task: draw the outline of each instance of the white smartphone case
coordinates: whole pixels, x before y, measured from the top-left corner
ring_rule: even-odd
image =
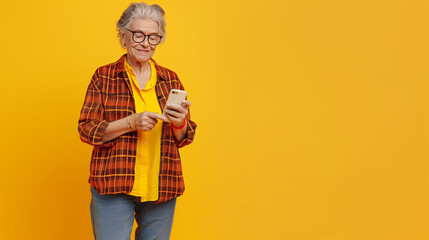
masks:
[[[171,89],[167,100],[166,105],[169,104],[173,103],[176,104],[181,105],[184,99],[185,101],[187,94],[187,92],[186,91],[175,89]],[[163,113],[162,116],[165,117],[165,114],[163,109]]]

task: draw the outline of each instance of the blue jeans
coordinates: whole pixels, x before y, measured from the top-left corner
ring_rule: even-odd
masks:
[[[90,206],[91,212],[91,216],[95,240],[129,240],[131,235],[132,228],[135,218],[138,225],[135,235],[135,240],[169,240],[173,221],[176,202],[176,198],[156,205],[152,202],[139,202],[141,198],[124,194],[115,194],[101,195],[97,193],[95,189],[91,187],[92,198]]]

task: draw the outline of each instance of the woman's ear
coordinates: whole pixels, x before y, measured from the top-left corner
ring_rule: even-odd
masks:
[[[123,47],[126,47],[125,39],[125,35],[124,37],[125,34],[121,34],[121,40],[120,40]]]

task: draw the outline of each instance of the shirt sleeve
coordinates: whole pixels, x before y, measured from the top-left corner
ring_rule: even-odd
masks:
[[[87,90],[83,106],[81,112],[78,124],[78,128],[80,139],[84,142],[94,146],[101,146],[109,147],[113,145],[114,141],[103,143],[102,138],[107,127],[109,123],[104,119],[104,106],[102,100],[102,94],[98,85],[100,84],[98,70],[97,70],[93,76]]]
[[[182,140],[181,141],[175,138],[175,141],[178,148],[181,148],[193,142],[193,141],[195,134],[195,130],[197,126],[194,122],[189,119],[187,119],[188,124],[187,125],[187,133],[186,137]]]
[[[195,131],[197,126],[196,123],[191,120],[190,119],[190,115],[189,111],[186,120],[187,118],[187,132],[185,137],[183,140],[179,140],[174,137],[175,142],[178,148],[181,148],[193,142],[194,137],[195,135]]]
[[[187,123],[187,132],[185,137],[183,140],[179,140],[174,137],[175,142],[178,148],[181,148],[193,142],[195,134],[195,131],[197,127],[197,124],[191,120],[190,113],[190,109],[186,117]],[[176,73],[175,75],[177,80],[178,80],[179,84],[179,89],[185,91],[185,89],[178,77]]]

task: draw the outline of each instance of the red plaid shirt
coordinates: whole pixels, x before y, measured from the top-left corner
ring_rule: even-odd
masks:
[[[102,143],[102,137],[109,123],[135,113],[135,106],[131,84],[124,68],[125,54],[116,62],[98,68],[93,76],[89,85],[79,119],[78,130],[82,141],[94,146],[90,167],[89,183],[101,194],[131,193],[134,181],[137,138],[137,132],[133,131],[123,135],[107,143]],[[188,114],[187,136],[184,140],[180,141],[175,138],[170,124],[164,122],[162,127],[161,150],[161,159],[159,177],[159,198],[157,202],[164,202],[178,196],[182,195],[184,191],[184,184],[180,157],[178,149],[192,142],[195,134],[196,124],[190,120],[190,115]],[[184,89],[176,73],[160,66],[155,63],[157,74],[157,81],[155,89],[161,109],[164,109],[168,95],[171,89]]]

